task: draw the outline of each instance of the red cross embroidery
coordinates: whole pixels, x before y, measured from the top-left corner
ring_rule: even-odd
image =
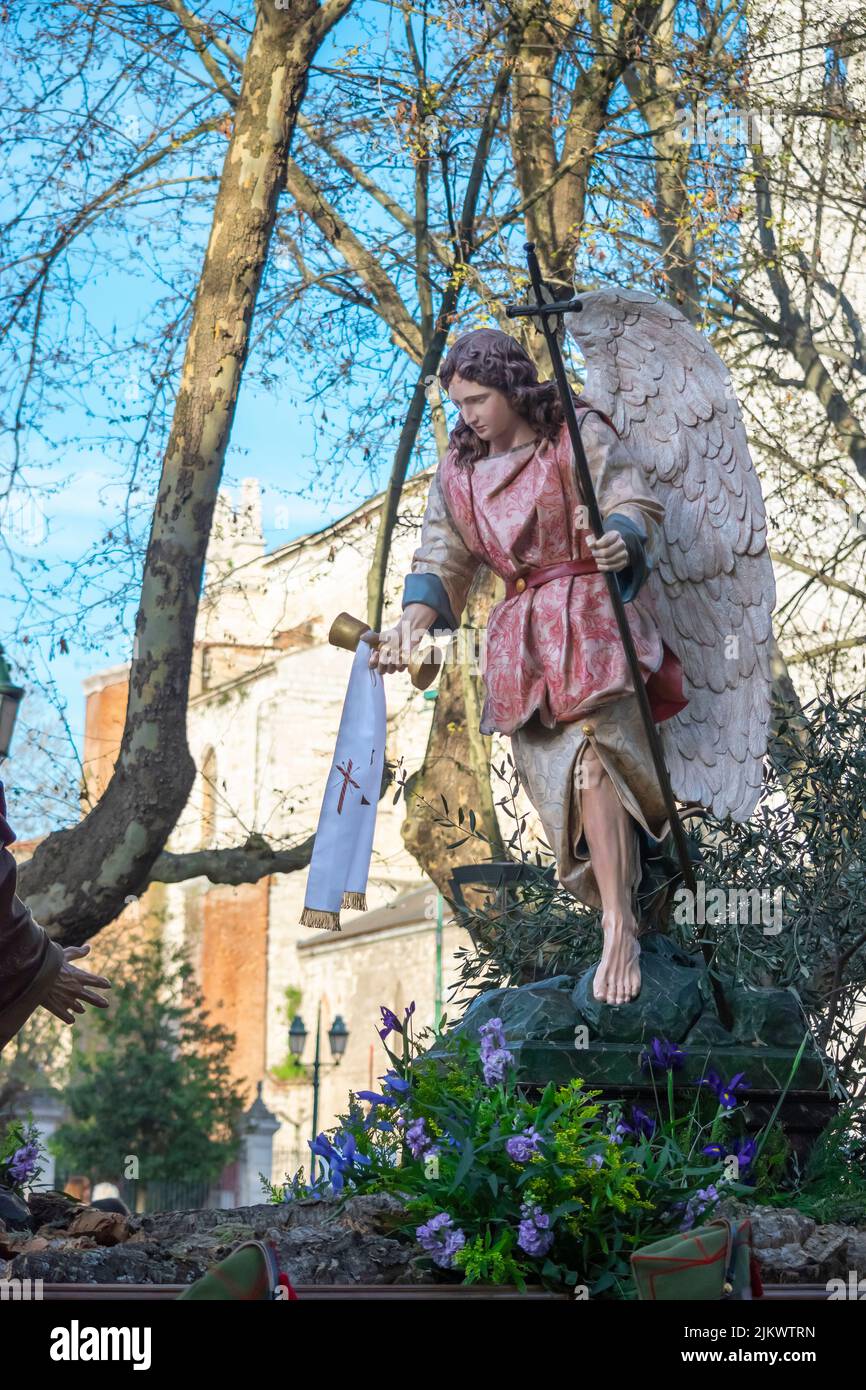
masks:
[[[351,784],[354,788],[359,788],[359,783],[353,780],[351,773],[353,765],[352,760],[348,759],[346,769],[340,765],[336,768],[342,775],[344,779],[339,798],[338,805],[338,814],[342,813],[343,804],[347,788]]]

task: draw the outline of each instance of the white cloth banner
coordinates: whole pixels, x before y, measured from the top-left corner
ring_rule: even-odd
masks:
[[[386,728],[386,707],[383,678],[378,670],[369,666],[371,646],[360,639],[354,658],[340,723],[334,756],[326,785],[308,875],[304,908],[299,921],[302,925],[340,931],[340,908],[366,909],[366,891],[384,763]]]

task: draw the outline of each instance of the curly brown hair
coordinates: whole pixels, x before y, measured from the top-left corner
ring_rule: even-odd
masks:
[[[555,381],[539,382],[536,365],[518,340],[498,329],[482,328],[464,333],[451,347],[440,370],[439,381],[446,392],[456,372],[463,378],[500,391],[505,394],[514,410],[525,418],[542,438],[557,440],[564,421],[563,409]],[[487,456],[490,448],[461,418],[449,434],[449,446],[456,451],[456,464],[470,468],[475,460]],[[576,406],[588,407],[590,403],[572,391],[572,396]]]

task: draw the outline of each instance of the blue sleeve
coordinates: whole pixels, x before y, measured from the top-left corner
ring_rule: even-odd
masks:
[[[428,629],[429,634],[445,626],[454,631],[460,626],[451,609],[446,590],[440,578],[433,573],[411,573],[406,576],[401,607],[405,609],[411,603],[423,603],[436,609],[440,619],[433,621]]]
[[[629,517],[614,512],[604,519],[603,531],[618,530],[622,536],[628,550],[629,566],[615,573],[623,602],[628,602],[636,596],[646,579],[652,568],[652,563],[647,558],[645,546],[647,539],[647,532]]]

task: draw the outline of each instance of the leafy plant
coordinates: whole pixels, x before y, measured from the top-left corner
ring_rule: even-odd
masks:
[[[525,1285],[529,1279],[559,1288],[585,1284],[592,1294],[633,1297],[628,1258],[637,1246],[709,1219],[723,1197],[750,1197],[758,1145],[742,1133],[744,1078],[724,1082],[709,1072],[684,1108],[672,1076],[682,1057],[677,1048],[657,1040],[640,1060],[656,1086],[655,1114],[600,1101],[578,1078],[563,1086],[548,1085],[534,1100],[518,1088],[499,1019],[481,1026],[479,1040],[426,1031],[414,1038],[411,1004],[402,1021],[383,1007],[380,1032],[391,1066],[379,1091],[350,1093],[348,1110],[335,1130],[319,1135],[310,1147],[329,1169],[310,1186],[300,1172],[281,1186],[263,1182],[272,1202],[385,1190],[400,1198],[404,1215],[394,1218],[394,1228],[417,1241],[440,1278]],[[429,1041],[435,1041],[444,1055],[426,1056]],[[387,1044],[392,1033],[401,1041],[399,1052]]]
[[[760,800],[748,823],[719,822],[708,816],[690,821],[689,838],[709,903],[713,894],[726,905],[718,912],[708,910],[705,922],[680,920],[677,898],[681,875],[669,838],[645,864],[640,903],[644,920],[660,926],[687,951],[696,952],[708,941],[715,951],[713,969],[725,983],[788,989],[798,999],[820,1045],[831,1060],[843,1095],[866,1096],[866,817],[866,699],[862,691],[843,697],[829,687],[804,708],[802,719],[780,721],[767,757]],[[512,808],[519,784],[510,758],[491,770],[506,792],[496,803],[516,824],[507,848],[529,877],[473,905],[464,920],[473,942],[458,952],[459,968],[451,996],[466,999],[484,990],[563,974],[580,974],[598,960],[601,944],[598,912],[585,909],[550,876],[551,858],[524,846],[525,818]],[[488,843],[478,835],[480,864]]]
[[[33,1184],[41,1172],[39,1132],[34,1123],[30,1114],[27,1126],[23,1121],[13,1121],[7,1124],[5,1132],[0,1140],[0,1183],[21,1195],[25,1188]]]
[[[94,1012],[87,1048],[74,1048],[65,1099],[72,1117],[59,1126],[48,1145],[67,1168],[88,1172],[93,1180],[119,1180],[125,1173],[127,1157],[137,1158],[140,1180],[212,1181],[239,1152],[239,1121],[245,1102],[231,1080],[229,1059],[235,1036],[219,1024],[209,1022],[190,962],[182,949],[168,950],[157,937],[134,945],[114,976],[110,1009]]]
[[[811,1217],[818,1223],[866,1224],[866,1112],[861,1102],[844,1106],[816,1141],[802,1167],[795,1163],[793,1176],[782,1183],[765,1199],[769,1205],[792,1207]]]

